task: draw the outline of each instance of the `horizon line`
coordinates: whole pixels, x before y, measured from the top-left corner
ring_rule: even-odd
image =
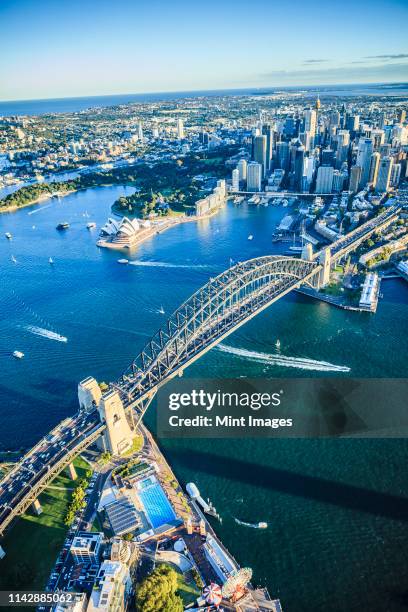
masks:
[[[372,81],[368,82],[327,83],[306,84],[300,85],[267,85],[263,86],[227,88],[203,89],[167,90],[135,92],[111,93],[80,95],[71,95],[59,97],[31,98],[9,99],[4,99],[0,100],[0,104],[5,104],[23,102],[37,102],[63,100],[68,100],[92,98],[101,98],[142,95],[156,95],[173,93],[192,93],[221,92],[271,90],[276,89],[280,90],[297,89],[308,89],[328,87],[355,86],[360,86],[401,85],[408,84],[408,81]]]

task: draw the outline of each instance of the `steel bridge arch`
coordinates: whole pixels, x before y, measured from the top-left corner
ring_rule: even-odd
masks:
[[[320,269],[320,265],[315,261],[308,261],[292,257],[274,256],[265,256],[238,263],[209,281],[184,302],[170,317],[165,328],[157,332],[124,373],[119,381],[111,386],[119,391],[125,406],[137,404],[153,394],[165,381],[174,376],[244,323],[291,290],[302,284],[310,284],[310,280]]]

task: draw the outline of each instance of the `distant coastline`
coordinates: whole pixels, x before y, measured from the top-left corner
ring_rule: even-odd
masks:
[[[231,89],[219,90],[204,90],[188,91],[109,95],[74,97],[27,100],[0,101],[0,116],[31,115],[77,112],[96,107],[106,107],[134,103],[146,103],[175,100],[183,98],[230,96],[266,95],[280,92],[303,91],[307,95],[315,95],[317,90],[321,96],[327,95],[340,96],[377,95],[408,95],[408,82],[398,83],[379,83],[294,86]]]

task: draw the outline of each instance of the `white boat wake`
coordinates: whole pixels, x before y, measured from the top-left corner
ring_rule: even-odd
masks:
[[[30,332],[36,335],[52,340],[66,343],[68,341],[67,337],[61,335],[55,332],[40,327],[34,326],[26,326],[25,329]]]
[[[204,268],[208,268],[208,266],[196,264],[190,264],[192,265],[184,264],[179,264],[167,262],[153,261],[135,260],[133,261],[129,261],[129,265],[145,267],[153,267],[176,268],[189,268],[187,269],[198,268],[202,269]]]
[[[52,206],[52,204],[48,204],[48,205],[38,208],[32,211],[30,211],[26,214],[31,215],[37,213],[48,208]]]
[[[326,371],[343,372],[349,372],[350,368],[346,366],[338,365],[327,362],[304,358],[289,357],[281,354],[272,354],[247,350],[247,349],[238,348],[222,344],[221,344],[217,348],[221,351],[225,352],[247,359],[265,364],[286,367],[295,368],[303,370]]]
[[[268,526],[266,522],[252,523],[245,522],[240,520],[235,517],[233,517],[235,522],[240,525],[256,529],[264,529]]]

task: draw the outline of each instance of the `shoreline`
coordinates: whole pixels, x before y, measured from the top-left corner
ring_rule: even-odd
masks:
[[[19,206],[15,205],[11,206],[3,207],[0,206],[0,214],[5,213],[11,212],[15,212],[21,209],[39,204],[55,197],[65,197],[71,194],[75,193],[81,189],[74,189],[72,190],[62,192],[58,191],[52,193],[44,194],[40,196],[35,200],[28,203],[23,204]]]

